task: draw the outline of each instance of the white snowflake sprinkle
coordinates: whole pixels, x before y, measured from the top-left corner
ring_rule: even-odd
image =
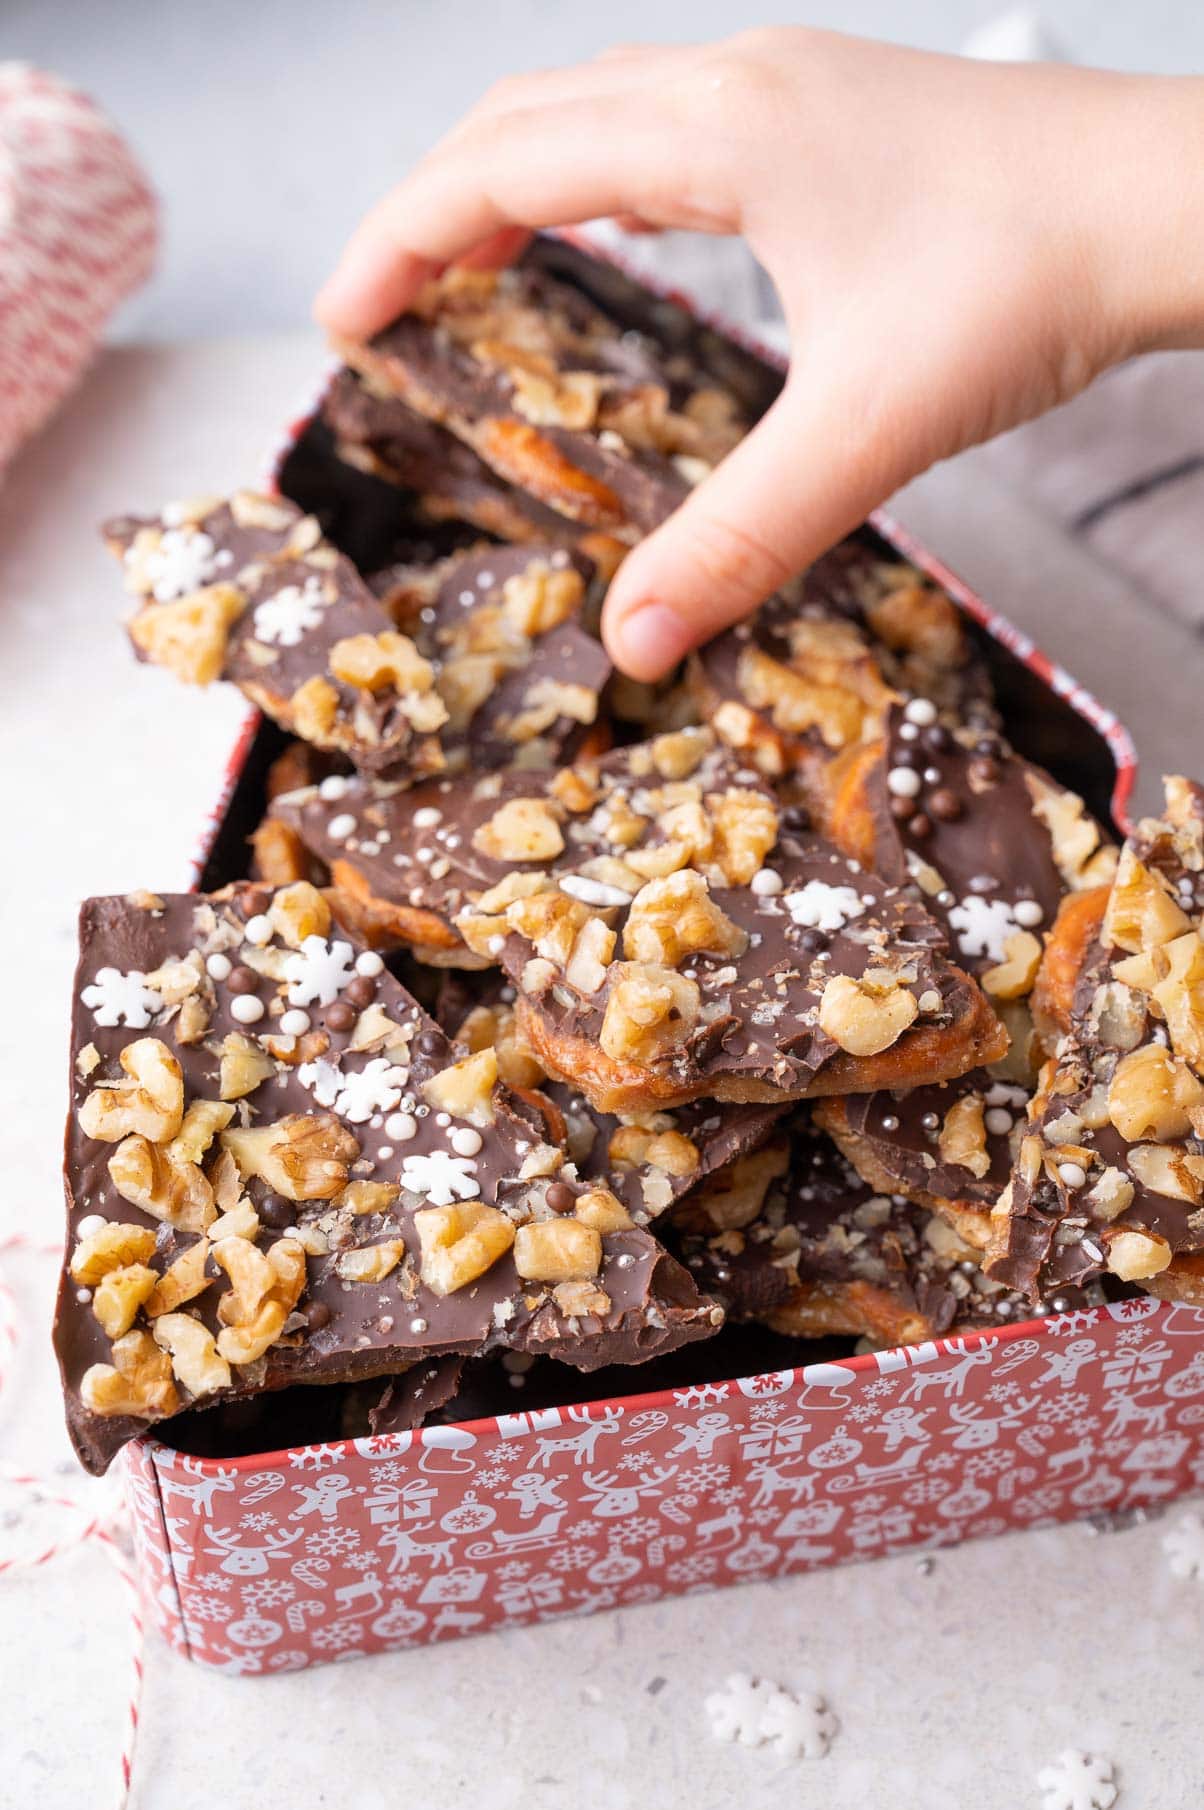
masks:
[[[167,602],[194,592],[213,582],[218,572],[215,543],[209,535],[198,529],[186,528],[166,528],[154,550],[143,554],[133,545],[126,554],[127,563],[141,568],[156,601]]]
[[[337,1065],[324,1058],[320,1057],[315,1060],[300,1065],[297,1071],[297,1080],[312,1093],[316,1102],[323,1107],[333,1107],[339,1093],[343,1078]]]
[[[1053,1764],[1042,1769],[1037,1778],[1038,1787],[1043,1793],[1042,1810],[1110,1810],[1118,1795],[1112,1763],[1104,1757],[1069,1749],[1063,1751]]]
[[[349,943],[339,940],[329,942],[316,934],[305,937],[299,950],[290,956],[285,963],[285,976],[289,983],[288,997],[290,1005],[303,1007],[315,1002],[324,1006],[332,1003],[354,975],[354,951]]]
[[[98,1026],[113,1026],[123,1023],[132,1028],[145,1028],[163,1005],[162,995],[146,985],[146,975],[138,971],[123,972],[111,966],[98,970],[92,983],[82,989],[81,1000],[92,1012]]]
[[[1013,908],[1007,901],[1000,899],[991,900],[970,893],[948,911],[949,922],[956,933],[960,952],[968,957],[985,956],[998,964],[1006,959],[1006,943],[1019,929]]]
[[[813,879],[797,891],[785,894],[782,901],[796,925],[828,931],[837,931],[850,921],[862,915],[865,907],[857,891],[848,885],[835,886]]]
[[[704,1706],[715,1738],[751,1747],[771,1746],[781,1760],[824,1757],[839,1726],[820,1694],[807,1692],[800,1696],[770,1682],[739,1673],[730,1676],[721,1690],[706,1697]]]
[[[361,1070],[343,1075],[341,1087],[333,1103],[335,1111],[352,1123],[364,1123],[378,1113],[389,1113],[397,1105],[408,1078],[408,1070],[390,1063],[386,1057],[380,1057],[371,1061]]]
[[[428,1153],[416,1153],[405,1157],[402,1164],[401,1183],[405,1190],[424,1196],[429,1204],[442,1206],[479,1196],[479,1186],[475,1177],[476,1164],[470,1159],[453,1156],[446,1150],[437,1149]]]
[[[1181,1578],[1195,1578],[1204,1582],[1204,1523],[1199,1514],[1189,1513],[1180,1517],[1176,1525],[1165,1534],[1162,1541],[1163,1550],[1167,1553],[1171,1574]]]
[[[318,577],[309,577],[303,586],[293,585],[285,586],[258,605],[254,613],[254,634],[259,641],[285,647],[297,646],[306,633],[321,623],[326,606],[322,582]]]

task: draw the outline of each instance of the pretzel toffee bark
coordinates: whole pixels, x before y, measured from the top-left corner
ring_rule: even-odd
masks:
[[[846,541],[764,604],[750,619],[721,634],[690,658],[690,679],[701,712],[736,751],[772,778],[796,774],[814,805],[826,802],[826,771],[833,759],[881,736],[888,706],[899,691],[917,691],[937,700],[942,711],[991,720],[989,679],[968,638],[963,619],[951,599],[907,565],[875,559],[856,541]]]
[[[1168,781],[1165,816],[1142,821],[1124,847],[1097,938],[1087,947],[1073,999],[1069,1031],[1045,1071],[1010,1189],[996,1209],[987,1267],[994,1276],[1031,1294],[1109,1273],[1164,1298],[1204,1303],[1204,789],[1177,777]]]
[[[434,671],[408,638],[398,632],[349,561],[322,540],[317,522],[286,501],[239,492],[228,500],[202,499],[167,506],[158,517],[114,519],[104,530],[109,549],[123,561],[126,587],[139,602],[127,628],[139,659],[166,667],[185,682],[205,685],[221,677],[233,682],[271,718],[317,747],[344,753],[365,770],[435,771],[442,765],[437,735],[449,715],[434,686]]]
[[[396,396],[378,393],[349,369],[337,373],[323,399],[320,414],[335,436],[336,452],[343,461],[382,480],[415,493],[421,513],[433,521],[459,520],[510,543],[545,542],[568,546],[578,545],[610,574],[625,549],[612,537],[589,531],[502,480],[467,444],[443,427],[412,410]]]
[[[537,269],[521,266],[499,271],[452,270],[426,288],[410,311],[368,342],[338,341],[339,353],[377,390],[396,395],[422,416],[448,427],[505,480],[574,522],[607,531],[628,543],[657,526],[742,435],[748,425],[732,394],[674,362],[645,334],[622,330],[579,292]]]
[[[919,1209],[901,1195],[876,1191],[857,1174],[805,1110],[791,1120],[789,1138],[780,1147],[779,1173],[763,1199],[741,1187],[705,1187],[675,1211],[684,1228],[678,1239],[682,1259],[701,1284],[723,1301],[732,1319],[755,1319],[782,1333],[808,1338],[842,1334],[864,1337],[876,1345],[908,1343],[1027,1316],[1023,1299],[982,1275],[977,1252],[960,1239],[943,1219]]]
[[[70,1233],[55,1330],[72,1434],[85,1465],[101,1470],[126,1438],[189,1405],[236,1398],[298,1382],[339,1382],[397,1372],[421,1357],[501,1346],[554,1354],[584,1369],[618,1358],[630,1362],[711,1331],[723,1316],[607,1189],[563,1178],[567,1152],[533,1131],[487,1050],[466,1058],[371,955],[344,939],[321,894],[303,882],[279,891],[244,883],[211,897],[138,895],[89,901],[82,913],[66,1175]]]
[[[888,1193],[899,1193],[948,1222],[966,1244],[982,1250],[989,1240],[991,1212],[1006,1188],[1025,1121],[1031,1089],[978,1068],[956,1079],[917,1089],[877,1092],[815,1102],[814,1121],[827,1132],[856,1171],[872,1188]]]

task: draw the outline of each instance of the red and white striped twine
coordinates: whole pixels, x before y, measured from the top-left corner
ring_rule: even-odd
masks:
[[[131,1678],[125,1709],[118,1775],[112,1800],[116,1810],[125,1810],[129,1798],[144,1676],[144,1626],[138,1579],[123,1543],[127,1517],[121,1496],[110,1495],[97,1511],[74,1496],[64,1494],[45,1478],[19,1467],[0,1466],[0,1484],[19,1495],[23,1509],[16,1522],[18,1528],[40,1513],[53,1512],[62,1524],[62,1530],[26,1550],[0,1548],[0,1579],[42,1567],[90,1543],[99,1547],[118,1574],[126,1600],[130,1636]],[[7,1388],[21,1335],[15,1294],[4,1272],[0,1268],[0,1396]],[[15,1253],[60,1257],[62,1247],[16,1233],[0,1240],[0,1257]]]

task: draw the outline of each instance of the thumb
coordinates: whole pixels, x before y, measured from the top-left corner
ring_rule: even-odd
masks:
[[[810,564],[920,467],[909,462],[908,449],[881,419],[882,405],[864,406],[867,386],[842,383],[839,395],[816,399],[811,386],[793,375],[767,415],[659,528],[628,555],[612,583],[603,612],[602,637],[615,664],[637,680],[658,679],[690,650],[745,616],[790,577]]]

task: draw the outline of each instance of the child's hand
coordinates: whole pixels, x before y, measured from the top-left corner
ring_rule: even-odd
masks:
[[[1069,398],[1107,365],[1142,348],[1204,341],[1204,84],[1192,81],[1126,77],[1047,66],[996,66],[922,54],[800,29],[755,31],[712,47],[620,50],[588,65],[505,80],[363,221],[316,305],[321,322],[340,333],[369,334],[405,307],[425,278],[452,261],[500,262],[513,255],[529,229],[612,215],[649,226],[743,234],[776,282],[792,338],[790,379],[769,415],[663,526],[631,553],[612,586],[603,623],[611,655],[636,677],[656,677],[691,647],[743,615],[929,464]]]

